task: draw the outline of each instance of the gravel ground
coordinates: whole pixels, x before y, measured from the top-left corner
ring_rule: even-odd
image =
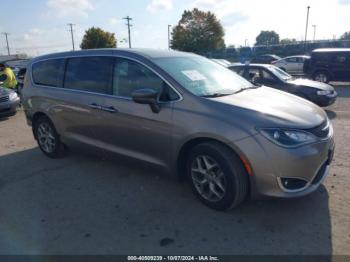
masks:
[[[0,120],[0,254],[171,254],[307,254],[311,255],[350,254],[350,146],[350,88],[343,84],[336,87],[340,95],[337,104],[327,109],[335,128],[337,146],[331,172],[324,185],[314,194],[300,199],[288,200],[248,201],[237,209],[229,212],[216,212],[207,208],[195,199],[187,185],[165,176],[158,171],[148,167],[136,166],[134,162],[126,163],[117,159],[84,154],[80,152],[72,152],[63,160],[52,160],[47,158],[39,151],[30,130],[26,125],[23,112],[19,112],[15,117]]]

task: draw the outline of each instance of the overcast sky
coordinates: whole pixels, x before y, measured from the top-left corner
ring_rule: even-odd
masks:
[[[185,9],[196,7],[203,10],[209,10],[215,13],[222,23],[225,29],[225,41],[227,45],[244,45],[246,38],[250,45],[254,44],[256,35],[262,30],[274,30],[280,34],[281,38],[295,38],[300,41],[305,35],[306,7],[311,5],[310,14],[309,39],[313,38],[313,25],[317,25],[316,39],[328,39],[339,36],[346,31],[350,31],[350,0],[206,0],[96,0],[12,0],[1,3],[0,32],[10,32],[9,40],[12,52],[26,52],[32,55],[68,50],[72,48],[67,23],[75,23],[75,43],[79,46],[85,30],[92,26],[98,26],[105,30],[115,33],[119,41],[127,37],[127,29],[122,18],[128,15],[133,18],[132,37],[133,47],[159,48],[167,48],[167,24],[176,25]],[[0,35],[0,54],[6,53],[5,37]],[[119,43],[119,47],[126,47],[127,43]]]

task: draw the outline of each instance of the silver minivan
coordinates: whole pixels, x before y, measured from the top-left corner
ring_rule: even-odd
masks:
[[[333,156],[334,149],[333,128],[325,112],[317,106],[299,97],[263,86],[255,86],[228,69],[200,56],[181,52],[134,49],[102,49],[47,55],[33,59],[29,65],[23,89],[24,105],[27,120],[43,153],[52,158],[62,157],[66,148],[76,142],[163,167],[170,174],[188,178],[195,193],[206,205],[219,211],[235,207],[248,197],[255,199],[265,197],[290,198],[303,196],[316,190],[327,175]]]

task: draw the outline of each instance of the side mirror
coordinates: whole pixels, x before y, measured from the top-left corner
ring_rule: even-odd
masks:
[[[143,104],[147,104],[150,105],[151,109],[154,113],[159,113],[160,111],[160,107],[157,101],[157,100],[159,93],[152,89],[138,89],[132,93],[132,98],[135,103]]]

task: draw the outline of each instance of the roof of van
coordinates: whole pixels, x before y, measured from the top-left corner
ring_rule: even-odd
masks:
[[[318,52],[350,52],[350,48],[319,48],[321,49],[317,49],[313,50],[313,53]]]
[[[122,48],[108,48],[106,49],[94,49],[74,51],[55,53],[37,57],[32,60],[38,60],[49,59],[51,58],[66,57],[84,55],[104,55],[108,54],[112,51],[114,55],[121,55],[126,54],[140,56],[145,57],[149,59],[153,59],[165,57],[176,57],[193,56],[196,54],[190,53],[171,50],[149,49],[134,48],[130,49]]]

